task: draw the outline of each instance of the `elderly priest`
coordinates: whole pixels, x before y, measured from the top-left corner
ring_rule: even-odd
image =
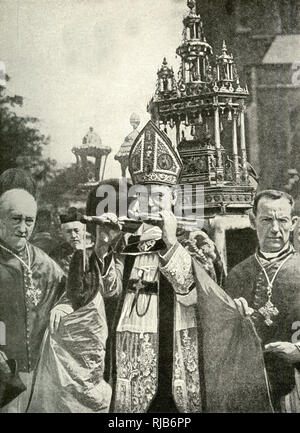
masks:
[[[64,287],[63,273],[59,266],[42,251],[28,242],[35,223],[37,207],[34,197],[28,192],[22,189],[16,188],[4,192],[0,197],[0,321],[4,323],[6,328],[6,345],[1,347],[1,350],[9,360],[13,360],[17,362],[21,378],[26,387],[24,391],[0,410],[1,413],[14,412],[26,412],[32,388],[33,378],[33,373],[37,360],[44,333],[50,321],[50,327],[53,331],[58,327],[61,317],[66,314],[65,308],[70,307],[65,305],[52,309],[61,295]]]

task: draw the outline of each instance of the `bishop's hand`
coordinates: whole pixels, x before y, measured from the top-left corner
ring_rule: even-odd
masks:
[[[173,245],[177,242],[176,229],[177,231],[177,220],[175,216],[171,211],[164,210],[159,213],[162,219],[161,229],[162,231],[162,238],[166,246],[167,250],[171,249]]]

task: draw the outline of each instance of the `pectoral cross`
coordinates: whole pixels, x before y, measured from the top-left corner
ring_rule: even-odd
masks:
[[[134,282],[133,286],[136,290],[137,293],[143,288],[145,287],[144,282],[143,284],[142,278],[138,278],[140,279],[135,283]]]
[[[40,289],[32,288],[31,288],[26,291],[26,295],[29,301],[33,303],[34,306],[37,306],[39,302],[41,293],[42,293]]]
[[[32,272],[30,271],[28,271],[28,280],[27,284],[29,283],[29,288],[27,285],[26,289],[26,296],[29,302],[30,302],[35,306],[37,306],[40,300],[41,295],[42,293],[40,289],[35,287],[32,278]]]
[[[271,326],[273,324],[273,320],[271,320],[272,318],[277,316],[279,313],[278,309],[274,305],[269,299],[266,304],[257,311],[266,319],[264,321],[267,326]]]

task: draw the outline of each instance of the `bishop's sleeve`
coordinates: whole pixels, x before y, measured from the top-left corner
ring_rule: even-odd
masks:
[[[59,271],[59,275],[57,285],[57,292],[58,294],[56,302],[54,306],[55,306],[56,310],[58,310],[62,311],[67,314],[73,313],[73,309],[72,304],[66,293],[66,285],[67,279],[64,273],[59,266],[55,263],[55,265]]]
[[[58,310],[58,309],[66,314],[70,314],[71,313],[74,311],[70,300],[69,299],[66,293],[66,280],[65,276],[63,281],[64,287],[64,291],[60,298],[58,300],[55,306],[56,310]]]
[[[160,263],[159,267],[161,272],[168,280],[172,285],[176,294],[185,295],[189,294],[191,290],[195,287],[194,279],[192,269],[192,262],[190,254],[186,250],[183,246],[176,242],[172,248],[164,255],[160,255]]]
[[[224,287],[225,292],[233,299],[242,297],[243,295],[242,291],[243,285],[241,280],[241,276],[237,273],[235,269],[234,269],[229,272],[229,273],[226,279]]]
[[[122,281],[124,269],[124,261],[123,257],[117,254],[110,253],[105,259],[102,266],[103,295],[104,297],[109,298],[119,296],[122,291]]]

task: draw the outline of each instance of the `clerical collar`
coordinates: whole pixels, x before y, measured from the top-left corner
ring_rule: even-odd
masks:
[[[280,251],[272,253],[264,252],[259,249],[258,250],[258,256],[268,261],[272,261],[272,260],[281,258],[287,254],[294,252],[294,249],[292,245],[288,242],[286,246],[283,247]]]

